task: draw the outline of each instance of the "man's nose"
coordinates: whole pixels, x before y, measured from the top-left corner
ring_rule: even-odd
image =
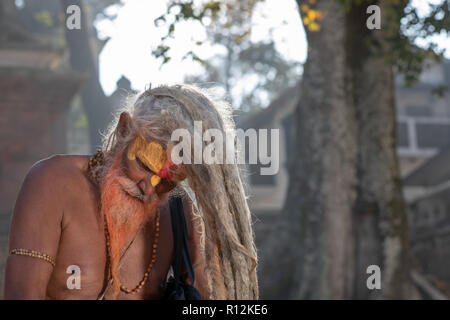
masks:
[[[154,187],[151,184],[150,179],[144,179],[146,180],[141,180],[138,185],[138,186],[143,194],[143,195],[148,196],[152,195],[155,191]]]

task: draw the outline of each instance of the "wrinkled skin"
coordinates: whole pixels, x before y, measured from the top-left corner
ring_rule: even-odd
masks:
[[[56,258],[55,268],[49,263],[40,259],[16,255],[9,255],[7,262],[5,284],[5,299],[96,299],[106,284],[106,247],[103,220],[100,216],[100,199],[98,187],[91,183],[85,173],[87,166],[88,156],[52,156],[36,164],[30,171],[25,180],[17,200],[11,225],[9,249],[18,248],[26,248],[42,252]],[[160,210],[160,233],[157,259],[150,277],[146,284],[139,294],[131,295],[120,293],[117,299],[157,299],[161,297],[160,285],[165,282],[170,266],[173,253],[173,244],[170,214],[166,195],[159,198],[158,206]],[[134,288],[141,280],[151,258],[151,248],[154,236],[154,219],[150,218],[141,229],[123,259],[122,266],[119,272],[121,282],[129,288]],[[200,291],[203,297],[207,297],[205,279],[203,275],[204,261],[199,244],[199,233],[192,215],[192,204],[185,197],[183,203],[188,224],[190,248],[196,275],[195,285]],[[65,270],[71,265],[78,265],[81,270],[81,289],[68,289],[66,282],[69,276]],[[150,196],[154,191],[152,186],[140,181],[140,187],[144,194]],[[131,168],[131,177],[137,181],[147,173]]]
[[[100,213],[101,207],[101,189],[88,179],[87,170],[89,156],[57,155],[41,161],[33,166],[25,179],[17,199],[10,230],[9,250],[16,248],[24,248],[38,251],[55,258],[56,267],[41,259],[17,255],[9,255],[6,266],[4,295],[6,299],[97,299],[106,286],[109,273],[106,268],[106,245],[103,220]],[[126,196],[131,202],[141,201],[145,209],[146,218],[140,225],[139,231],[127,235],[126,243],[120,252],[121,256],[132,239],[134,240],[122,259],[119,274],[120,282],[132,290],[140,282],[151,259],[156,208],[160,209],[160,233],[156,261],[148,280],[139,293],[133,294],[119,293],[117,299],[159,299],[173,258],[173,242],[171,222],[167,193],[156,194],[155,189],[149,182],[152,173],[136,161],[121,157],[123,172],[124,195],[120,203],[127,203]],[[204,256],[200,244],[200,235],[198,221],[192,215],[192,204],[187,196],[183,200],[188,230],[190,251],[196,277],[194,285],[204,299],[209,297],[206,281]],[[80,268],[81,289],[70,289],[67,282],[71,274],[67,273],[67,267],[75,265]],[[110,298],[110,289],[104,298]],[[135,200],[138,193],[140,200]],[[125,206],[122,214],[126,214]]]

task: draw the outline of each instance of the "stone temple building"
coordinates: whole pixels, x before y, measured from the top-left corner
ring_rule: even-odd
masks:
[[[44,41],[26,32],[13,20],[8,20],[8,6],[3,6],[0,11],[0,154],[0,287],[0,298],[2,297],[4,268],[7,255],[8,230],[11,215],[19,189],[27,172],[35,162],[53,153],[66,153],[66,116],[72,98],[80,89],[83,77],[79,74],[60,67],[63,60],[63,52],[54,48]]]

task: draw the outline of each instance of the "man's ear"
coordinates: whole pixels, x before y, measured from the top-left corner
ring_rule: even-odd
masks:
[[[131,123],[131,117],[129,113],[127,112],[122,112],[120,115],[120,116],[118,124],[118,131],[119,135],[123,137],[127,135],[130,129]]]

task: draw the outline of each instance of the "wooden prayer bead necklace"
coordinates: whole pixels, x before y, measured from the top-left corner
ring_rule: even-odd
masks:
[[[88,164],[88,174],[91,180],[97,184],[99,184],[97,173],[94,171],[95,167],[100,166],[98,165],[103,165],[104,161],[104,155],[103,151],[99,150],[89,159]]]
[[[136,287],[132,289],[130,289],[120,283],[120,290],[127,294],[134,294],[138,293],[148,280],[151,271],[156,260],[159,236],[160,212],[158,208],[155,221],[155,235],[153,243],[152,254],[151,260],[142,279]],[[110,238],[106,222],[106,217],[105,220],[105,234],[107,249],[108,259],[110,260],[110,254],[111,250],[110,245]]]
[[[138,293],[148,280],[151,271],[156,261],[157,250],[159,237],[160,212],[158,208],[155,221],[155,235],[153,243],[152,254],[151,260],[142,279],[136,287],[132,289],[127,288],[127,287],[121,284],[120,287],[121,291],[127,294],[134,294]],[[104,160],[104,156],[103,152],[99,149],[94,156],[90,158],[88,165],[88,171],[94,181],[98,183],[98,179],[93,170],[97,166],[103,164]],[[106,217],[104,217],[104,227],[107,249],[107,259],[109,260],[108,264],[111,265],[110,260],[110,254],[111,250],[110,245],[110,236],[107,227]]]

